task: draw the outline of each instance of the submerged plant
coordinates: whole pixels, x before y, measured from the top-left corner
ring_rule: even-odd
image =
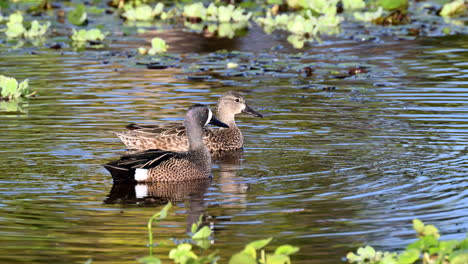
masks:
[[[352,252],[348,253],[346,257],[350,263],[367,264],[392,264],[431,263],[458,264],[468,263],[468,237],[461,241],[456,240],[440,241],[437,239],[440,237],[438,229],[432,225],[426,225],[421,221],[417,219],[413,219],[413,229],[417,232],[419,239],[407,246],[406,250],[400,253],[394,253],[377,251],[370,246],[362,247],[358,249],[356,253]]]
[[[6,29],[5,33],[8,38],[19,38],[23,37],[24,38],[31,39],[43,36],[47,31],[50,26],[50,22],[48,21],[41,25],[37,20],[32,21],[29,28],[26,28],[23,23],[23,17],[21,13],[17,12],[9,15],[9,20],[6,25],[7,25],[7,29]]]
[[[6,99],[8,100],[13,99],[17,99],[21,97],[26,97],[30,96],[29,91],[29,83],[28,79],[26,79],[19,83],[18,82],[15,78],[9,77],[2,75],[0,75],[0,94],[2,99]]]

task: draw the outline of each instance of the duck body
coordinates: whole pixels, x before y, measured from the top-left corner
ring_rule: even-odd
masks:
[[[210,152],[215,152],[242,149],[244,144],[242,134],[235,122],[235,115],[241,113],[247,113],[258,117],[262,117],[262,115],[247,105],[243,97],[239,93],[231,92],[222,95],[217,104],[217,116],[220,121],[228,125],[229,128],[210,129],[206,128],[203,129],[203,140]],[[185,127],[178,124],[156,125],[143,125],[131,124],[127,126],[127,131],[115,133],[129,149],[140,150],[157,149],[161,149],[173,151],[188,151],[188,141]]]
[[[185,131],[188,144],[188,151],[180,153],[176,152],[157,149],[153,149],[123,156],[118,160],[107,163],[103,166],[109,171],[116,182],[128,181],[139,182],[160,182],[181,181],[201,179],[206,179],[211,177],[211,156],[209,151],[203,142],[203,127],[209,123],[228,128],[228,126],[215,118],[208,107],[203,105],[193,105],[188,111],[185,120],[186,127]]]

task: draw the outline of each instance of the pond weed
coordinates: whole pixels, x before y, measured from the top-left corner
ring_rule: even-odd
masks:
[[[208,250],[211,246],[212,231],[210,227],[202,224],[202,216],[200,216],[197,222],[191,225],[190,240],[185,240],[177,245],[169,251],[168,257],[176,263],[187,264],[200,264],[217,263],[220,258],[217,251],[209,253]],[[272,240],[272,238],[254,241],[246,245],[243,250],[230,257],[229,264],[269,264],[292,263],[289,256],[297,252],[300,248],[289,245],[282,245],[276,248],[273,253],[266,253],[264,249]],[[162,260],[153,254],[154,243],[152,229],[153,222],[157,222],[162,220],[167,217],[168,212],[173,205],[169,202],[162,210],[151,217],[148,222],[149,250],[149,255],[137,260],[141,263],[148,264],[153,264],[162,263]],[[193,244],[201,249],[201,253],[197,254],[194,250]]]
[[[359,247],[356,252],[349,252],[346,257],[349,262],[361,264],[365,263],[370,264],[403,264],[420,263],[427,264],[431,263],[450,264],[459,264],[468,263],[468,237],[462,241],[457,240],[441,241],[437,240],[440,236],[439,231],[434,225],[426,225],[418,219],[413,219],[413,228],[416,232],[419,239],[408,245],[404,251],[400,253],[376,251],[372,246]]]

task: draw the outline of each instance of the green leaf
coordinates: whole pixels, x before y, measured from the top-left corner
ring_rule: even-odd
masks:
[[[37,20],[33,20],[35,21],[32,21],[30,29],[24,32],[24,37],[27,38],[34,38],[44,36],[50,26],[50,22],[48,21],[43,24],[40,24]]]
[[[419,234],[422,234],[424,231],[424,226],[425,226],[423,222],[421,220],[417,219],[413,219],[412,221],[413,223],[413,227],[415,231]]]
[[[468,262],[468,252],[460,252],[462,253],[457,253],[450,256],[450,264],[467,264]]]
[[[207,238],[211,235],[212,231],[211,230],[208,226],[205,226],[198,231],[192,236],[192,239],[196,240],[199,239],[203,239]]]
[[[389,11],[398,9],[402,10],[406,10],[408,7],[408,1],[406,0],[379,0],[378,3],[378,5],[382,6],[385,10],[389,10]]]
[[[424,232],[423,232],[425,236],[433,236],[437,238],[439,238],[440,237],[439,230],[433,225],[426,225],[424,228]]]
[[[231,257],[228,264],[257,264],[257,261],[250,255],[242,252],[236,254]]]
[[[398,262],[402,264],[411,264],[415,262],[415,261],[419,259],[420,255],[421,254],[419,250],[415,249],[407,249],[398,256]]]
[[[359,248],[358,247],[357,254],[360,255],[362,258],[367,259],[373,259],[375,256],[376,252],[374,248],[370,246],[363,247]]]
[[[426,251],[431,247],[437,246],[439,243],[439,241],[433,236],[425,236],[407,246],[407,250],[410,249],[417,249],[421,251]]]
[[[282,245],[277,248],[276,249],[274,254],[290,255],[296,253],[298,250],[299,252],[299,247],[295,247],[290,245]]]
[[[400,264],[395,258],[393,255],[394,254],[387,254],[389,255],[385,255],[380,261],[379,264]]]
[[[153,55],[160,53],[166,52],[169,46],[166,43],[163,39],[159,38],[153,38],[151,42],[152,43],[152,47],[149,49],[148,54]]]
[[[444,4],[444,5],[440,13],[440,16],[447,17],[451,17],[456,16],[465,12],[467,7],[464,0],[455,0],[451,2]]]
[[[439,244],[439,248],[440,252],[442,252],[446,254],[450,254],[456,247],[458,247],[460,242],[457,240],[451,240],[447,241],[440,241]]]
[[[78,26],[82,25],[86,22],[87,16],[87,15],[84,4],[77,4],[76,6],[75,4],[75,9],[72,10],[67,13],[67,17],[70,23],[71,23]]]
[[[3,97],[12,98],[17,92],[18,87],[18,83],[16,79],[14,78],[8,77],[1,75],[0,76],[0,82],[1,96]]]
[[[269,238],[261,240],[257,240],[249,243],[246,247],[251,247],[257,250],[261,249],[270,243],[272,239],[272,237]]]
[[[146,264],[162,264],[162,261],[158,258],[154,256],[145,256],[147,257],[140,258],[139,257],[138,262]]]
[[[459,248],[462,250],[468,250],[468,238],[467,238],[462,241],[461,242],[459,245]]]
[[[248,245],[243,249],[242,253],[250,256],[254,259],[258,258],[257,257],[257,254],[256,249],[251,246]]]
[[[266,259],[267,259],[266,263],[271,264],[290,264],[291,262],[289,256],[285,255],[275,255],[277,254],[272,255],[268,254]]]
[[[358,9],[362,9],[366,6],[364,1],[362,0],[342,0],[344,10],[346,11]]]
[[[177,248],[173,249],[169,252],[169,258],[174,260],[174,262],[179,263],[186,263],[191,260],[195,260],[199,258],[198,257],[192,250],[191,251],[192,247],[190,244],[185,243],[184,244],[180,244]]]

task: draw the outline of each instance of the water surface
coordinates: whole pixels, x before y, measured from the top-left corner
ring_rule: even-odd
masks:
[[[214,230],[214,247],[219,249],[224,259],[239,250],[249,241],[274,236],[272,245],[289,244],[300,246],[302,250],[293,257],[293,263],[341,263],[347,252],[367,243],[383,250],[400,250],[415,239],[410,219],[417,218],[441,228],[442,239],[463,239],[468,231],[467,145],[468,141],[467,38],[459,36],[408,41],[322,44],[299,56],[312,56],[303,60],[315,65],[330,65],[344,63],[357,63],[374,65],[368,73],[340,79],[318,72],[309,77],[302,74],[273,76],[214,78],[207,81],[193,81],[186,79],[184,69],[147,70],[123,52],[86,51],[82,53],[41,49],[32,53],[26,50],[0,51],[0,73],[21,79],[28,78],[32,89],[38,92],[38,97],[23,102],[18,111],[1,111],[0,158],[0,260],[4,263],[82,263],[91,257],[94,263],[130,263],[147,254],[146,221],[168,200],[173,200],[175,207],[169,217],[156,230],[158,242],[184,238],[188,226],[201,214]],[[111,132],[121,130],[128,122],[157,123],[182,120],[185,110],[193,103],[215,103],[219,95],[227,91],[238,91],[244,94],[250,105],[265,115],[263,119],[242,115],[237,120],[244,134],[246,147],[242,154],[215,162],[212,183],[174,189],[170,186],[146,186],[146,193],[160,198],[139,197],[133,186],[113,186],[110,174],[100,165],[118,157],[126,149]],[[283,55],[296,53],[287,48],[276,53],[261,45],[246,45],[241,41],[228,47],[251,52],[256,56],[284,59]],[[216,46],[206,40],[200,51],[187,44],[177,48],[175,53],[212,52]],[[169,246],[156,249],[164,258]],[[131,42],[121,41],[122,47],[133,48]],[[168,198],[168,193],[181,195]]]

